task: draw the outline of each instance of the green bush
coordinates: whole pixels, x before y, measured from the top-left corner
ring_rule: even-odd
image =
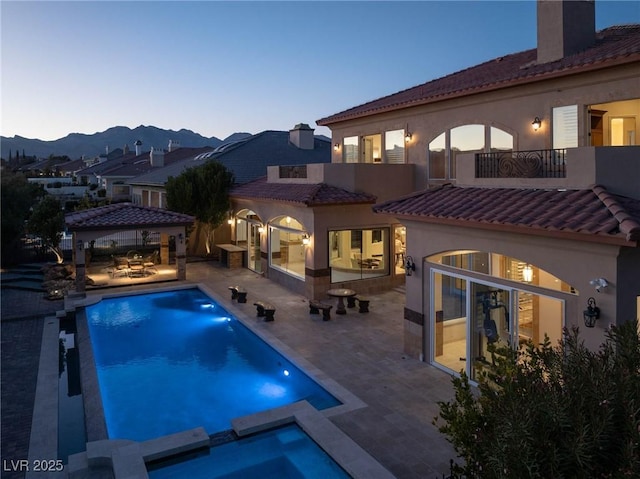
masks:
[[[636,320],[608,330],[605,341],[597,352],[589,350],[581,340],[577,329],[565,330],[564,339],[554,348],[547,339],[539,348],[530,343],[521,350],[515,351],[509,348],[492,348],[492,366],[482,369],[477,389],[471,385],[466,375],[453,379],[455,398],[452,402],[440,402],[440,415],[433,420],[454,446],[464,464],[455,467],[456,472],[470,478],[640,478],[640,345]]]

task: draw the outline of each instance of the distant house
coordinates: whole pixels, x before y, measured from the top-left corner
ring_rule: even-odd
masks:
[[[132,197],[131,185],[127,181],[152,171],[161,169],[172,164],[205,152],[212,151],[213,147],[200,147],[196,148],[176,147],[170,143],[168,150],[152,147],[150,151],[144,153],[137,146],[135,153],[129,152],[120,157],[100,163],[82,171],[82,174],[93,175],[101,188],[106,189],[106,197],[113,201],[131,201]]]
[[[538,1],[538,48],[504,56],[340,112],[316,122],[332,129],[332,163],[296,168],[270,168],[267,179],[234,188],[235,242],[248,248],[248,266],[295,290],[324,300],[328,288],[347,287],[363,293],[391,287],[406,281],[404,348],[407,353],[453,373],[464,371],[476,378],[476,360],[484,357],[488,343],[498,341],[515,346],[528,338],[539,343],[546,335],[556,342],[564,327],[580,326],[589,345],[600,345],[607,326],[640,316],[640,80],[640,25],[613,26],[596,33],[594,2]],[[584,328],[599,312],[594,327]]]
[[[200,165],[210,160],[215,160],[221,163],[234,174],[236,184],[244,183],[267,175],[267,167],[275,165],[303,165],[307,163],[328,163],[331,159],[330,142],[320,138],[313,138],[313,131],[307,125],[299,124],[291,132],[267,130],[254,135],[244,136],[239,139],[225,143],[215,148],[196,154],[160,168],[151,169],[145,173],[126,180],[126,184],[131,186],[132,201],[136,204],[166,208],[165,185],[169,177],[176,177],[186,169]],[[307,128],[311,133],[309,144],[302,147],[296,142],[295,137],[300,128]]]

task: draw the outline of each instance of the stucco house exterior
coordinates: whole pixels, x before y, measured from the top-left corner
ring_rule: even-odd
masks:
[[[640,313],[640,197],[640,25],[612,26],[596,33],[594,1],[564,2],[543,0],[538,2],[538,46],[534,49],[507,55],[361,105],[316,121],[332,130],[334,149],[331,166],[368,166],[382,168],[393,166],[411,171],[412,186],[388,201],[379,196],[373,209],[382,219],[378,222],[406,228],[406,262],[405,352],[451,372],[464,370],[474,379],[476,360],[484,358],[488,342],[500,341],[514,346],[527,339],[540,343],[547,334],[553,343],[561,336],[563,327],[580,326],[586,343],[595,348],[602,342],[607,326],[636,318]],[[593,327],[585,327],[585,316],[595,316],[596,308],[600,314]],[[380,181],[388,181],[389,173],[381,171]],[[326,253],[313,251],[317,259]]]
[[[515,346],[525,340],[559,339],[564,327],[581,326],[587,343],[597,348],[608,325],[636,318],[640,309],[640,169],[637,122],[640,115],[640,25],[613,26],[596,33],[593,1],[561,2],[543,0],[538,3],[538,48],[504,56],[318,120],[333,131],[330,145],[314,136],[312,127],[301,123],[288,132],[264,132],[126,181],[133,187],[135,203],[163,207],[162,190],[168,174],[213,158],[227,164],[241,181],[231,192],[232,208],[222,239],[245,251],[242,265],[312,299],[325,299],[328,289],[346,287],[363,294],[406,285],[404,351],[451,372],[466,371],[475,378],[474,362],[484,357],[488,342],[502,341]],[[267,169],[267,176],[258,178],[254,166]],[[311,158],[317,148],[321,161]]]

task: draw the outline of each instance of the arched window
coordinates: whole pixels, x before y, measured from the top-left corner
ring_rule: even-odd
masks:
[[[479,152],[508,151],[513,149],[513,136],[509,133],[495,127],[479,124],[466,124],[444,131],[430,142],[427,153],[428,179],[456,179],[456,156],[464,153]]]

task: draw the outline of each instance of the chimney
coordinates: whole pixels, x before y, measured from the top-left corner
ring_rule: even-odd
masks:
[[[304,123],[301,123],[296,125],[293,129],[289,131],[290,135],[288,140],[297,147],[301,149],[314,149],[314,130],[309,125]]]
[[[108,156],[109,152],[109,148],[108,144],[105,148],[106,155]]]
[[[152,167],[163,167],[164,165],[164,150],[160,149],[154,149],[152,146],[150,153],[150,163]]]
[[[126,143],[123,149],[123,154],[125,155],[129,154],[130,150],[129,149],[128,143],[127,145]]]
[[[174,140],[169,139],[168,150],[168,152],[171,152],[176,150],[180,148],[180,143]]]
[[[142,143],[140,140],[136,140],[135,144],[134,142],[135,148],[135,152],[136,156],[138,156],[142,154]]]
[[[537,62],[541,64],[558,60],[582,51],[592,46],[595,42],[595,0],[537,0]]]

